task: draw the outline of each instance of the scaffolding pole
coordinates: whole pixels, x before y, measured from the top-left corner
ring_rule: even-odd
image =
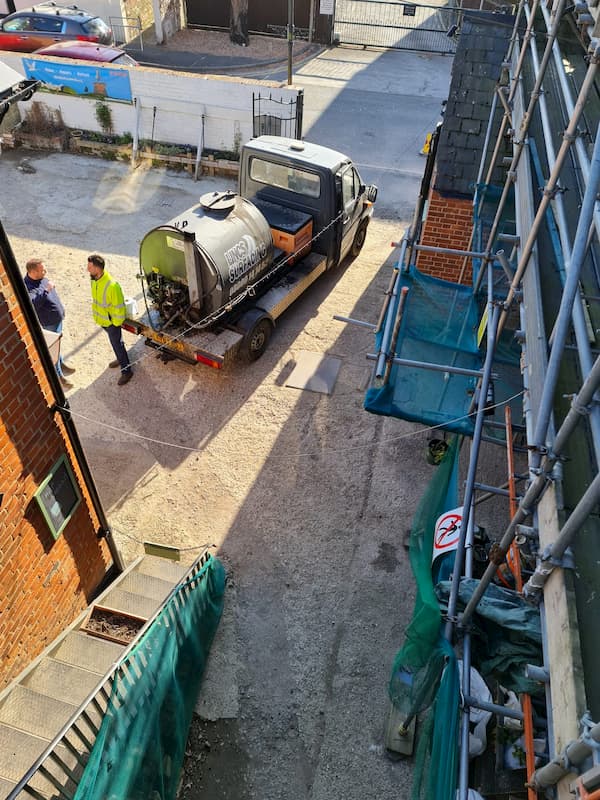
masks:
[[[504,310],[501,316],[499,327],[499,333],[502,331],[507,319],[508,313],[518,291],[520,283],[527,267],[543,220],[550,201],[557,189],[561,171],[569,149],[578,136],[578,124],[589,92],[593,86],[598,66],[598,57],[596,53],[591,60],[568,126],[563,135],[563,141],[547,183],[530,231],[527,240],[523,246],[514,278],[504,303]]]
[[[543,78],[552,54],[552,47],[557,35],[565,0],[559,0],[552,14],[554,21],[547,40],[545,49],[535,83],[530,96],[529,104],[521,122],[517,138],[513,138],[515,149],[493,223],[489,233],[486,251],[489,255],[496,237],[506,202],[509,195],[510,189],[514,182],[517,167],[527,140],[527,135],[531,122],[534,110],[537,104],[541,89]],[[521,47],[512,89],[509,98],[509,106],[517,90],[518,80],[522,67],[522,62],[525,57],[528,45],[528,38],[526,37]],[[479,290],[482,273],[480,271],[475,284],[475,292]],[[500,333],[504,324],[501,320]],[[528,28],[533,25],[532,19]],[[538,0],[534,0],[535,7]]]
[[[489,564],[466,607],[461,620],[461,625],[466,626],[496,573],[498,564],[502,562],[515,535],[517,526],[530,516],[535,505],[540,498],[549,482],[556,462],[562,457],[567,441],[582,417],[587,417],[589,405],[593,402],[593,396],[600,386],[600,358],[598,358],[580,390],[573,400],[569,411],[556,435],[553,446],[543,458],[537,477],[531,484],[497,547],[494,561]]]
[[[596,136],[591,167],[579,218],[565,285],[562,294],[558,315],[555,323],[553,341],[547,368],[533,441],[534,451],[532,457],[533,468],[538,468],[545,446],[549,420],[551,416],[555,391],[558,379],[566,341],[574,310],[579,307],[579,281],[587,250],[588,233],[591,225],[600,187],[600,124]],[[600,428],[594,432],[593,441],[597,461],[600,463]],[[597,414],[599,407],[592,415],[599,424],[600,420]]]
[[[573,324],[577,345],[577,350],[581,371],[584,376],[588,374],[593,362],[593,356],[588,337],[583,305],[583,298],[577,293],[573,307]],[[566,268],[568,269],[572,256],[564,199],[561,192],[557,192],[551,201],[556,221]],[[548,165],[551,170],[556,162],[556,156],[552,136],[552,131],[545,93],[543,91],[540,97],[540,112]],[[553,43],[553,58],[561,88],[567,113],[571,115],[574,109],[570,88],[565,76],[560,48],[558,42]],[[590,175],[591,167],[583,142],[579,136],[574,147],[586,185],[592,180]],[[596,461],[600,464],[600,408],[596,408],[591,411],[590,417]],[[592,215],[596,230],[600,236],[600,209],[594,203]],[[531,54],[534,70],[538,69],[538,54],[534,43],[532,43]],[[544,6],[542,9],[547,27],[549,24],[549,14]]]

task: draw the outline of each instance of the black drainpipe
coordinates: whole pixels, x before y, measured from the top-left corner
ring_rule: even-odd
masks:
[[[0,256],[4,264],[12,287],[19,302],[20,308],[25,318],[40,360],[53,392],[55,403],[51,410],[60,413],[71,445],[100,524],[97,534],[98,538],[105,538],[112,556],[115,569],[121,573],[125,567],[113,537],[92,475],[74,423],[69,410],[69,405],[53,363],[38,319],[2,224],[0,221]]]

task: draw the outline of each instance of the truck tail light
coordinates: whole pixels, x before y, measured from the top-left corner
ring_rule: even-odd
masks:
[[[127,320],[122,324],[122,328],[134,334],[139,335],[140,331],[139,327]]]
[[[197,362],[210,366],[217,369],[221,369],[223,366],[223,362],[209,357],[197,352],[195,356]]]

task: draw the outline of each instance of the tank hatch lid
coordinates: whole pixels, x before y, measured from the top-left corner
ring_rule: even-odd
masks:
[[[200,198],[200,204],[205,211],[230,211],[234,208],[236,201],[236,193],[231,191],[217,191],[204,194]]]

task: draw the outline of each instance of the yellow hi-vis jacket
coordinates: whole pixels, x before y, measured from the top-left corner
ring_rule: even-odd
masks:
[[[123,292],[120,286],[106,270],[99,280],[91,280],[92,306],[92,310],[94,321],[99,325],[103,327],[107,327],[111,325],[121,326],[125,318],[125,305]]]

